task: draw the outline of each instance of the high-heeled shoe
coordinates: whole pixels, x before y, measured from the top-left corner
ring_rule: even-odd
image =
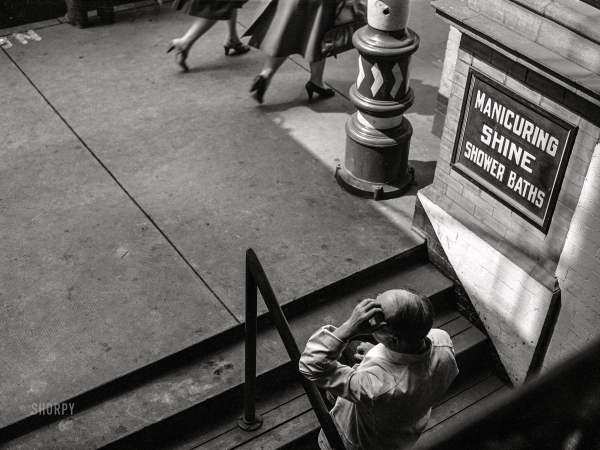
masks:
[[[185,72],[189,71],[189,68],[186,63],[186,60],[188,56],[188,50],[190,49],[185,49],[174,41],[172,41],[167,49],[167,53],[168,53],[175,49],[176,51],[175,58],[177,63],[182,69]]]
[[[321,98],[332,98],[335,94],[335,90],[328,88],[322,88],[317,85],[310,80],[305,87],[310,101],[313,97],[313,93],[317,93]]]
[[[266,78],[261,75],[257,75],[253,80],[250,91],[255,99],[259,104],[263,104],[263,98],[266,91],[267,85]]]
[[[251,50],[249,46],[242,43],[242,42],[238,41],[237,43],[233,43],[229,42],[229,43],[223,45],[226,57],[227,56],[229,56],[229,50],[233,50],[232,56],[235,55],[239,55],[244,54]]]

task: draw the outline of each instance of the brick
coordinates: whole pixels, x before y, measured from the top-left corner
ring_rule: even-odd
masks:
[[[591,266],[591,272],[590,276],[587,280],[596,288],[596,292],[600,290],[600,275],[598,275],[599,269],[598,269],[600,266],[597,264]]]
[[[463,196],[474,205],[476,210],[479,210],[489,216],[491,215],[491,209],[487,203],[478,195],[474,192],[467,188],[463,192]],[[474,214],[478,214],[475,211]]]
[[[454,108],[458,112],[457,116],[459,116],[461,111],[463,102],[461,96],[464,95],[464,89],[463,89],[455,84],[453,84],[451,89],[451,93],[448,104],[448,108]],[[456,94],[460,92],[460,96]]]
[[[440,83],[439,93],[449,98],[451,89],[452,83],[452,77],[442,76],[440,82]]]
[[[452,79],[456,69],[457,54],[447,49],[444,56],[443,71],[443,76],[447,77]]]
[[[506,73],[514,79],[519,80],[517,81],[525,82],[527,74],[529,69],[518,62],[514,61],[512,65],[508,69]]]
[[[468,179],[464,178],[463,185],[464,183],[465,190],[469,190],[472,193],[479,197],[481,196],[482,190],[470,181]]]
[[[450,158],[454,150],[454,141],[449,138],[447,134],[444,134],[441,139],[440,142],[440,148],[441,152],[449,154],[447,157]]]
[[[599,218],[589,211],[581,212],[579,210],[573,220],[577,220],[595,230],[599,232],[600,228]]]
[[[549,80],[546,77],[542,76],[535,71],[529,70],[527,74],[525,82],[528,86],[537,91],[541,93],[546,97],[559,102],[563,100],[565,93],[565,89]]]
[[[548,234],[560,233],[561,236],[565,236],[569,230],[571,226],[570,219],[565,218],[562,214],[557,214],[558,210],[558,204],[553,217],[549,229]],[[571,210],[566,209],[567,212]]]
[[[558,198],[558,202],[562,203],[562,208],[571,209],[569,210],[575,211],[577,207],[578,201],[578,199],[567,192],[563,190],[560,191]]]
[[[515,213],[511,215],[511,220],[517,223],[527,230],[531,229],[534,226],[529,223],[529,222],[519,215]]]
[[[469,53],[468,53],[463,50],[459,48],[458,53],[458,60],[462,61],[468,64],[469,65],[471,65],[473,60],[473,55]]]
[[[532,294],[529,301],[533,308],[542,308],[546,307],[551,298],[552,292],[551,288],[547,286],[544,286],[530,276],[526,276],[519,280],[523,288],[524,289]]]
[[[600,106],[600,93],[597,92],[599,91],[591,91],[583,86],[578,86],[576,90],[576,94],[596,105]],[[590,120],[594,123],[598,124],[595,120]]]
[[[510,215],[506,214],[505,212],[498,208],[493,208],[492,217],[494,218],[501,223],[504,227],[508,228],[509,227],[511,222]]]
[[[463,188],[462,184],[461,184],[453,178],[450,175],[440,171],[440,173],[436,173],[436,178],[437,178],[443,182],[446,186],[449,186],[457,192],[460,193],[462,192]],[[446,191],[446,195],[448,194]]]
[[[560,195],[559,193],[559,198],[561,198],[562,194],[568,194],[575,199],[575,203],[573,206],[573,209],[576,209],[577,205],[577,200],[581,194],[581,190],[582,186],[574,183],[569,180],[570,179],[565,178],[562,183],[561,190]],[[567,205],[571,207],[572,205],[569,204]]]
[[[452,96],[461,101],[461,106],[464,95],[465,89],[459,85],[457,84],[453,84],[452,87],[451,92],[451,96]]]
[[[595,321],[598,314],[590,308],[578,298],[571,295],[567,293],[564,298],[565,302],[564,303],[563,308],[569,307],[569,312],[572,308],[572,314],[568,317],[574,318],[576,314],[583,316],[587,320],[591,322]]]
[[[520,223],[514,220],[512,216],[511,215],[511,219],[508,225],[508,229],[512,231],[517,234],[520,234],[525,235],[527,228],[526,228]]]
[[[585,347],[585,345],[587,341],[587,339],[582,339],[576,334],[572,331],[570,329],[567,333],[566,340],[574,346],[577,350],[582,351]]]
[[[460,88],[465,89],[467,80],[467,76],[462,74],[462,73],[455,71],[454,74],[453,82],[456,86],[457,84],[457,89]]]
[[[599,107],[585,98],[570,91],[566,91],[563,101],[565,107],[575,112],[579,115],[593,122],[600,123],[600,107]]]
[[[593,150],[584,147],[576,142],[575,141],[570,158],[577,158],[581,160],[588,165],[591,163],[593,156]]]
[[[455,190],[449,185],[447,190],[446,195],[462,208],[470,215],[473,215],[475,209],[475,205],[466,200],[459,192]]]
[[[537,261],[539,257],[540,252],[538,248],[534,247],[531,243],[524,239],[524,236],[515,234],[512,230],[507,230],[505,234],[506,239],[518,246],[520,251],[521,251],[531,259]]]
[[[585,179],[585,175],[581,174],[576,171],[569,165],[566,170],[565,173],[565,178],[567,178],[569,182],[573,183],[579,187],[583,187],[583,186]]]
[[[564,243],[565,240],[568,233],[569,225],[562,216],[557,216],[557,220],[553,220],[549,228],[546,238],[558,239]],[[562,243],[561,246],[562,249]]]
[[[537,310],[534,309],[529,311],[525,315],[528,321],[534,325],[532,328],[537,332],[535,337],[539,336],[539,332],[543,326],[545,320],[545,316]]]
[[[598,336],[599,331],[596,326],[594,322],[595,319],[591,321],[582,315],[576,313],[574,320],[577,325],[583,329],[585,333],[592,337]]]
[[[456,138],[456,130],[451,129],[447,127],[445,127],[444,132],[444,138],[446,139],[454,145]]]
[[[590,276],[591,272],[590,268],[583,262],[580,258],[571,256],[570,254],[568,258],[563,258],[565,265],[571,270],[577,273],[582,278],[586,279]]]
[[[570,233],[568,236],[567,241],[573,244],[584,253],[586,248],[594,249],[594,253],[598,246],[581,234],[575,233]]]
[[[574,125],[578,124],[580,120],[580,116],[576,114],[561,106],[552,100],[547,98],[547,96],[543,95],[541,100],[540,105],[549,112],[556,115],[566,121]]]
[[[565,328],[574,334],[583,342],[587,342],[591,334],[581,325],[580,321],[576,320],[577,316],[576,313],[575,319],[569,321],[565,321],[564,326]],[[567,332],[567,340],[571,341],[570,340]],[[581,322],[585,322],[582,319]]]
[[[464,75],[465,76],[467,76],[470,68],[470,64],[463,62],[465,61],[458,60],[456,63],[455,67],[455,71]]]
[[[483,224],[492,229],[502,236],[504,235],[506,227],[497,220],[490,214],[482,208],[477,205],[473,213],[474,217],[479,220]]]
[[[468,35],[463,34],[461,40],[460,47],[465,51],[477,56],[480,59],[484,61],[490,61],[493,53],[493,50],[489,47],[476,39]]]
[[[558,265],[558,266],[555,274],[559,280],[559,283],[562,279],[564,281],[565,278],[568,270],[568,266],[564,263],[563,264],[562,259]]]
[[[534,91],[511,76],[507,76],[505,82],[506,86],[521,96],[533,103],[539,105],[541,101],[542,95],[538,92]]]
[[[502,84],[504,84],[506,78],[506,74],[488,64],[488,63],[479,59],[475,58],[473,61],[473,67],[479,70],[489,76],[489,77]]]
[[[446,161],[440,158],[441,159],[438,159],[436,168],[443,172],[447,174],[449,174],[451,169],[449,163]]]
[[[580,128],[575,139],[575,143],[582,146],[588,150],[593,151],[598,143],[598,138],[596,138],[591,134]]]
[[[458,192],[462,195],[464,190],[464,185],[467,180],[461,175],[452,169],[450,173],[450,178],[454,180],[454,184],[449,183],[450,187],[451,186]]]
[[[448,37],[448,41],[451,42],[459,44],[462,36],[462,33],[455,27],[454,26],[450,26]]]
[[[590,135],[597,140],[600,139],[600,126],[593,123],[585,119],[582,119],[579,124],[580,128],[580,131],[582,131]]]
[[[511,68],[515,65],[515,61],[508,58],[503,54],[499,52],[495,51],[492,55],[491,59],[490,64],[497,69],[507,74]]]
[[[583,177],[587,174],[589,165],[589,163],[580,158],[573,153],[569,159],[568,168],[572,170]]]
[[[555,269],[556,265],[560,259],[564,242],[564,240],[554,237],[546,240],[540,249],[541,257],[539,263],[540,265],[544,264],[548,267],[548,271],[551,272]]]
[[[582,224],[580,231],[578,234],[587,239],[591,242],[595,243],[596,248],[600,243],[600,232],[592,228],[586,224]],[[587,249],[583,251],[588,251],[589,254],[593,254],[591,249],[587,248]]]

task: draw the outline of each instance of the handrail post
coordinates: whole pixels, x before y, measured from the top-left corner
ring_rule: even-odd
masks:
[[[344,444],[315,384],[300,374],[298,368],[301,354],[290,328],[263,268],[256,254],[251,248],[246,251],[246,263],[247,277],[252,278],[254,285],[260,289],[261,294],[284,345],[293,366],[294,366],[323,431],[332,450],[345,450]],[[253,355],[256,356],[256,333],[254,339]],[[256,297],[254,301],[254,313],[256,318]],[[256,295],[256,289],[253,289],[254,295]]]
[[[247,431],[259,429],[263,422],[261,416],[256,413],[255,403],[256,393],[256,363],[257,355],[256,351],[257,345],[257,285],[250,269],[247,255],[246,259],[245,290],[245,382],[244,414],[238,418],[238,426]]]

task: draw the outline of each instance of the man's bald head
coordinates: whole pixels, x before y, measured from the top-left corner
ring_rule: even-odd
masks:
[[[387,324],[385,329],[402,341],[409,344],[417,342],[424,339],[433,326],[434,311],[431,303],[427,297],[411,289],[397,289],[388,291],[379,296],[377,300],[381,305],[384,315],[384,320]]]

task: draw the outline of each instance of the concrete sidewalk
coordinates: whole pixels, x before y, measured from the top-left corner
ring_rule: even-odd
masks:
[[[416,191],[431,182],[439,145],[431,131],[447,31],[426,2],[414,1],[411,28],[421,35],[422,47],[413,59],[412,84],[417,100],[406,116],[414,127],[410,157],[418,183],[403,198],[378,203],[353,197],[338,187],[333,178],[334,166],[344,160],[344,123],[355,110],[346,93],[356,78],[356,50],[328,62],[326,80],[339,92],[333,99],[308,103],[304,88],[308,75],[307,62],[293,56],[276,75],[261,107],[249,97],[248,87],[265,60],[256,49],[243,56],[223,56],[223,24],[218,24],[196,44],[188,61],[192,71],[182,74],[165,48],[172,38],[182,35],[192,20],[186,15],[154,5],[118,12],[116,24],[81,30],[56,21],[35,30],[42,40],[21,44],[9,35],[12,46],[0,52],[0,86],[2,133],[0,140],[0,259],[2,314],[0,349],[3,361],[0,424],[5,425],[35,412],[34,405],[65,400],[201,340],[243,320],[244,252],[252,246],[260,257],[282,304],[403,252],[421,241],[410,229]],[[241,33],[267,3],[251,1],[239,12]]]

